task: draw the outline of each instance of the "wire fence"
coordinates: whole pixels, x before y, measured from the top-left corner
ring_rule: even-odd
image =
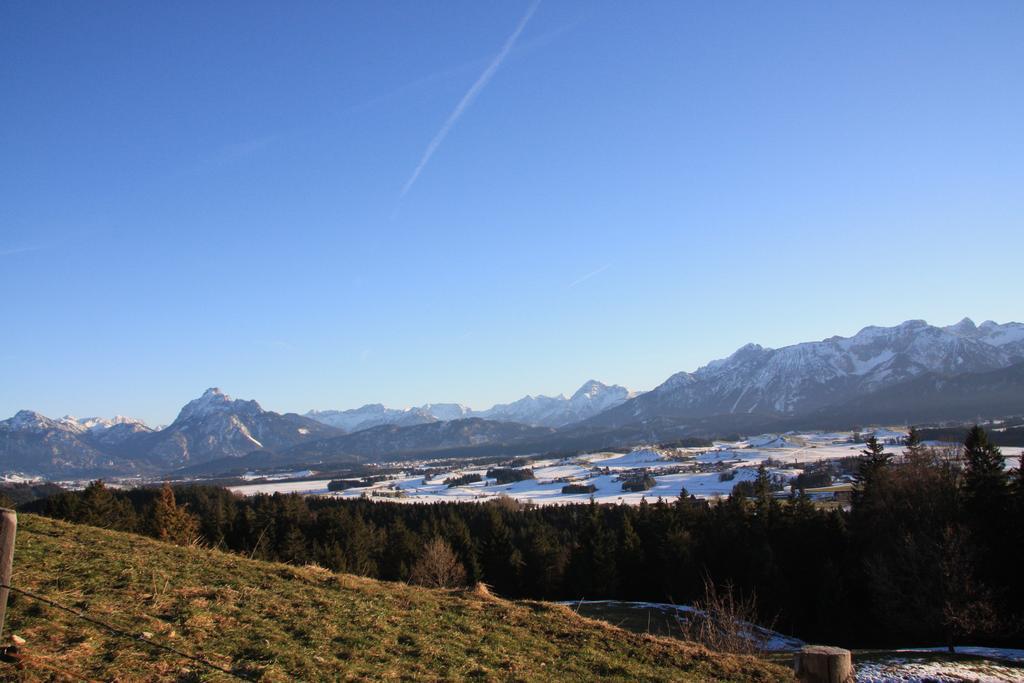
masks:
[[[238,671],[217,664],[205,658],[154,640],[149,636],[133,632],[119,627],[75,609],[59,603],[49,598],[18,587],[0,583],[0,587],[20,595],[71,615],[81,620],[100,627],[117,636],[136,644],[142,644],[152,649],[162,651],[193,662],[209,669],[214,670],[236,679],[250,681],[254,679]],[[45,664],[38,655],[22,655],[25,661],[32,661],[46,668],[58,670],[56,666]],[[63,674],[83,680],[93,680],[66,671],[59,670]]]

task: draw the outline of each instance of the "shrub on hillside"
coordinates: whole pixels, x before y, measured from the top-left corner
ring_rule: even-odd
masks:
[[[744,597],[739,594],[729,582],[717,587],[710,578],[705,578],[703,598],[693,602],[694,609],[678,620],[683,637],[687,640],[699,643],[714,651],[742,654],[758,654],[764,652],[764,643],[755,630],[760,621],[757,609],[757,600],[754,594]],[[765,627],[770,629],[774,626],[773,622]]]
[[[463,565],[449,544],[439,537],[435,537],[425,545],[421,555],[413,567],[410,574],[410,582],[432,588],[452,588],[466,585],[466,572]]]

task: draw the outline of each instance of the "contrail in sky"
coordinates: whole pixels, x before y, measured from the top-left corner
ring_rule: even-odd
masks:
[[[607,264],[591,272],[586,274],[572,282],[566,287],[572,288],[602,273],[610,268],[611,264]]]
[[[517,25],[514,31],[506,41],[498,54],[462,98],[427,147],[419,163],[401,190],[400,197],[404,197],[414,184],[431,158],[460,117],[472,102],[492,78],[514,45],[539,5],[541,0],[536,0],[530,7]]]

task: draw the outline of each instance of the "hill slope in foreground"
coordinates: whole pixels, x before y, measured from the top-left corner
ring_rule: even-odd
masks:
[[[511,602],[473,591],[438,591],[332,573],[324,569],[263,562],[213,550],[172,546],[135,535],[70,524],[30,515],[20,516],[12,586],[47,597],[131,633],[200,656],[247,679],[268,681],[366,679],[591,680],[595,679],[768,681],[792,679],[786,669],[752,658],[717,654],[680,641],[633,634],[577,615],[566,607],[536,602]],[[79,677],[109,680],[226,680],[230,677],[139,641],[134,641],[24,596],[11,593],[6,632],[26,639],[24,670],[0,662],[0,680],[63,680],[54,669]]]

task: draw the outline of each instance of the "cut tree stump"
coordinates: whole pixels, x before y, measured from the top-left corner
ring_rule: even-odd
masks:
[[[803,683],[853,683],[855,679],[850,651],[841,648],[826,646],[805,646],[794,656],[794,669],[797,679]]]

